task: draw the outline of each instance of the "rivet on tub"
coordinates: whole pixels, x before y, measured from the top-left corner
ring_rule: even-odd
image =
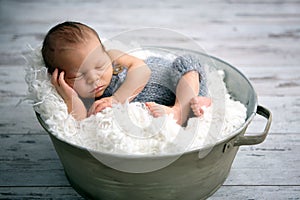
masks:
[[[233,146],[230,142],[225,144],[223,149],[223,153],[225,153]]]

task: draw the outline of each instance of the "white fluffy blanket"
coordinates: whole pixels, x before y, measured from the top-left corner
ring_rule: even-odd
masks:
[[[246,117],[246,109],[244,105],[237,101],[233,101],[227,91],[223,80],[224,72],[207,69],[208,88],[213,101],[212,106],[203,109],[205,110],[203,117],[189,119],[187,127],[183,128],[176,124],[171,115],[167,115],[160,118],[152,118],[142,104],[138,103],[133,103],[122,105],[117,105],[112,108],[108,108],[103,111],[84,120],[79,122],[69,115],[65,103],[50,82],[50,78],[43,63],[40,48],[36,48],[27,58],[26,75],[25,79],[28,87],[27,99],[31,100],[35,111],[39,113],[49,127],[52,134],[69,143],[78,145],[91,150],[121,154],[160,154],[178,152],[211,146],[233,134],[245,121]],[[149,53],[143,52],[143,57]]]

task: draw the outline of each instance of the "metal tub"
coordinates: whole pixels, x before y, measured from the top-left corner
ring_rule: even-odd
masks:
[[[183,51],[196,54],[205,59],[209,59],[213,61],[217,69],[222,69],[225,73],[225,81],[228,90],[235,99],[243,103],[247,109],[247,118],[245,123],[229,137],[210,147],[186,152],[168,166],[154,171],[138,173],[132,173],[120,171],[107,166],[101,162],[95,157],[102,157],[108,159],[116,160],[120,163],[130,163],[134,166],[157,163],[171,160],[175,157],[171,155],[153,156],[126,156],[93,152],[78,146],[72,145],[59,139],[51,133],[39,114],[36,115],[40,123],[49,134],[59,157],[63,165],[67,177],[71,185],[79,194],[88,199],[99,199],[110,200],[115,199],[172,200],[176,199],[195,200],[204,199],[210,196],[221,186],[228,176],[232,163],[240,145],[254,145],[263,142],[269,130],[272,119],[271,113],[264,107],[257,105],[257,96],[250,82],[244,75],[231,65],[219,59],[195,51],[187,50]],[[248,136],[244,134],[249,124],[256,114],[263,116],[267,121],[263,132],[256,135]],[[168,48],[173,51],[180,49]],[[198,156],[203,153],[206,156]]]

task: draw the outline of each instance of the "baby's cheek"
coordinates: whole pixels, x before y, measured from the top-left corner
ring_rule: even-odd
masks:
[[[67,84],[76,92],[81,96],[82,92],[81,89],[82,91],[81,87],[82,88],[80,85],[80,82],[76,81],[75,82],[73,81],[68,81]]]
[[[72,85],[69,86],[72,87],[79,95],[80,96],[84,98],[88,98],[90,96],[89,92],[91,89],[85,86],[87,85],[83,84],[80,84],[80,82],[76,83],[78,82],[75,83]]]
[[[75,81],[65,80],[68,85],[73,88],[74,88],[74,82]]]

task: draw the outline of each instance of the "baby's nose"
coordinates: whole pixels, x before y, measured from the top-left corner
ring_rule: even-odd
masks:
[[[87,79],[88,84],[93,84],[97,81],[99,81],[99,78],[97,74],[95,73],[89,73]]]

